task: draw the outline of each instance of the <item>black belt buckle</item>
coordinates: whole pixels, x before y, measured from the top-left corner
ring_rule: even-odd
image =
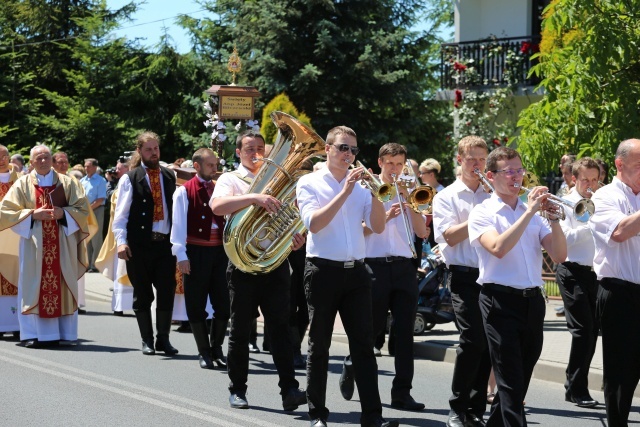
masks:
[[[522,295],[527,298],[533,297],[537,295],[538,291],[538,288],[525,288],[527,289],[523,289]]]

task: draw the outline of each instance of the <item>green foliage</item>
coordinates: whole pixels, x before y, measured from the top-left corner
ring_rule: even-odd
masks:
[[[271,113],[275,111],[280,111],[288,114],[296,118],[311,128],[311,120],[306,114],[300,113],[285,93],[281,93],[272,99],[262,110],[261,133],[265,138],[266,143],[274,144],[277,134],[277,129],[270,117]]]
[[[379,145],[392,141],[405,144],[411,155],[434,155],[434,142],[441,140],[452,124],[445,112],[448,106],[428,101],[438,85],[433,79],[435,64],[432,50],[437,41],[435,31],[416,32],[411,30],[429,2],[416,0],[351,2],[329,1],[276,0],[268,2],[229,0],[204,3],[217,16],[215,20],[187,20],[196,45],[207,47],[203,52],[214,56],[231,50],[235,42],[243,62],[243,69],[237,84],[256,86],[266,100],[286,91],[295,106],[310,117],[320,136],[336,125],[348,125],[356,131],[363,150],[361,158],[369,163],[376,158]]]
[[[637,24],[640,14],[640,2],[607,0],[560,0],[554,4],[554,9],[544,22],[545,31],[564,41],[562,45],[540,54],[540,63],[532,70],[543,78],[540,85],[546,93],[542,101],[532,105],[520,114],[519,124],[523,128],[517,143],[526,164],[530,164],[539,170],[553,170],[562,154],[569,152],[582,156],[600,157],[612,165],[615,150],[620,141],[633,137],[638,137],[640,85],[640,28]],[[580,35],[567,39],[565,35],[580,29]]]

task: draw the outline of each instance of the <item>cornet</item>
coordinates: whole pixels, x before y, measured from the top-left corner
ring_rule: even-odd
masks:
[[[361,184],[370,190],[373,196],[383,203],[392,200],[397,195],[397,189],[390,184],[383,183],[380,179],[374,176],[360,161],[356,160],[355,165],[351,164],[349,168],[354,168],[361,167],[363,170],[361,177]]]
[[[477,168],[475,168],[474,171],[475,174],[478,175],[479,179],[487,192],[487,193],[491,194],[495,191],[493,187],[493,186],[484,173]]]
[[[565,216],[563,205],[571,209],[576,220],[580,222],[587,222],[595,212],[595,204],[589,199],[585,198],[581,199],[576,202],[572,202],[563,198],[551,194],[548,196],[547,201],[552,208],[545,209],[546,212],[557,216],[559,219],[564,220]],[[521,192],[528,195],[532,190],[525,185],[528,183],[523,180],[523,184],[521,186]]]

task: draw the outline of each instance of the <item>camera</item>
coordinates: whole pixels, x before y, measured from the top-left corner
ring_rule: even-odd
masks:
[[[104,172],[115,175],[116,174],[116,170],[115,167],[113,167],[108,169]]]
[[[117,160],[117,162],[122,163],[124,163],[130,160],[133,153],[133,151],[125,151],[122,156],[120,156]]]

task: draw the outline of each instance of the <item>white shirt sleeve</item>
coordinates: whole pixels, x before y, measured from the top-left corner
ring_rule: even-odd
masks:
[[[443,195],[436,194],[433,201],[433,222],[434,238],[437,243],[445,244],[446,240],[444,237],[444,232],[452,226],[457,225],[456,220],[456,216],[451,204],[450,205],[450,200],[446,199]]]
[[[211,199],[212,200],[219,197],[231,196],[236,195],[234,183],[234,177],[231,172],[226,172],[220,176],[216,182],[213,193]]]
[[[300,179],[297,184],[296,193],[297,201],[302,221],[307,230],[310,229],[310,224],[311,218],[314,212],[321,208],[317,196],[309,183],[309,179]]]
[[[486,214],[483,204],[474,208],[470,213],[468,221],[469,240],[472,247],[482,247],[478,239],[485,233],[492,230],[496,230],[496,226],[493,222],[491,216]]]
[[[627,216],[620,208],[619,203],[616,197],[607,197],[602,193],[596,192],[592,198],[595,206],[595,212],[588,223],[597,247],[599,243],[612,247],[617,243],[611,240],[611,236],[621,221]]]
[[[170,239],[172,246],[172,252],[174,256],[176,256],[178,262],[188,260],[186,251],[187,225],[187,221],[188,201],[186,189],[183,186],[176,189],[173,195],[173,202],[172,225]]]
[[[124,174],[121,178],[118,185],[118,193],[115,213],[114,214],[114,220],[112,226],[112,230],[116,239],[117,245],[127,244],[127,226],[131,203],[132,201],[132,186],[128,174]]]

